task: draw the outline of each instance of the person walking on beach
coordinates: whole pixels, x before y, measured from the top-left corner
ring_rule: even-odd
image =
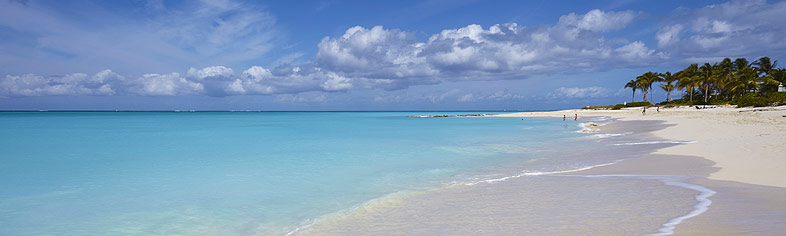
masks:
[[[644,106],[642,111],[642,115],[646,115],[646,106]]]
[[[657,104],[656,107],[656,111],[659,112],[659,104]]]

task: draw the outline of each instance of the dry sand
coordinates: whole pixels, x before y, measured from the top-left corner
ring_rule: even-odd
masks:
[[[520,178],[495,184],[440,189],[401,199],[394,199],[359,209],[344,217],[333,218],[300,233],[308,235],[571,235],[639,235],[658,231],[658,225],[675,216],[685,215],[696,201],[684,200],[698,198],[697,192],[683,188],[665,188],[658,180],[645,178],[583,178],[566,176],[597,176],[614,175],[684,177],[681,182],[691,185],[705,187],[716,193],[708,197],[712,204],[701,214],[688,218],[675,226],[674,235],[783,235],[786,230],[786,131],[786,107],[755,109],[726,107],[700,110],[686,107],[656,110],[648,109],[648,115],[641,115],[641,108],[615,111],[575,110],[518,113],[499,115],[505,117],[561,117],[565,115],[570,119],[577,113],[580,121],[585,121],[590,116],[607,116],[623,121],[627,125],[647,125],[637,130],[668,140],[684,140],[693,142],[659,149],[652,153],[617,163],[565,175]],[[596,127],[602,132],[615,130],[615,124]]]
[[[744,108],[722,107],[701,110],[690,107],[663,109],[659,112],[654,109],[648,109],[647,114],[642,116],[641,108],[614,111],[606,110],[569,110],[550,112],[504,114],[499,116],[514,117],[558,117],[578,114],[579,118],[590,116],[608,116],[624,121],[657,120],[671,126],[651,132],[657,137],[672,140],[690,140],[695,142],[660,149],[651,154],[610,165],[576,173],[584,175],[603,174],[628,174],[679,175],[696,177],[690,183],[705,186],[718,192],[710,198],[713,202],[708,211],[679,225],[674,233],[679,235],[786,235],[786,106],[765,108]]]
[[[786,106],[771,108],[742,108],[722,107],[700,110],[690,107],[661,109],[660,113],[653,108],[648,109],[646,116],[641,114],[641,108],[618,110],[566,110],[562,111],[515,113],[499,115],[505,117],[561,117],[566,114],[570,119],[577,113],[580,121],[586,116],[607,116],[625,121],[638,120],[660,120],[672,126],[652,132],[657,137],[672,140],[692,140],[697,142],[660,149],[654,154],[698,156],[715,162],[714,166],[721,169],[709,174],[708,179],[732,181],[765,186],[786,187]]]

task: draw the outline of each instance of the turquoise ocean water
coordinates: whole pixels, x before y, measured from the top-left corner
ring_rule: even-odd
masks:
[[[404,191],[414,191],[502,175],[507,171],[520,171],[532,162],[532,170],[555,170],[599,164],[602,160],[541,161],[550,158],[546,150],[570,147],[565,143],[582,142],[590,135],[577,133],[577,122],[548,119],[493,118],[487,117],[412,118],[407,115],[487,113],[493,112],[98,112],[1,112],[0,117],[0,235],[102,235],[157,234],[214,235],[285,234],[322,216],[343,211],[380,197]]]

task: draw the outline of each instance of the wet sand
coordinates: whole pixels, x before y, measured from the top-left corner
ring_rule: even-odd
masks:
[[[305,231],[304,235],[640,235],[658,232],[661,223],[682,214],[694,204],[690,199],[696,194],[688,189],[665,187],[659,180],[611,178],[589,178],[562,176],[532,176],[499,183],[455,187],[424,193],[361,208],[351,214],[322,222]]]
[[[786,188],[747,184],[738,182],[713,180],[704,178],[720,168],[713,167],[714,162],[699,157],[653,154],[649,154],[641,157],[622,161],[614,165],[600,167],[585,171],[570,173],[577,175],[629,174],[642,175],[674,175],[691,177],[685,182],[707,187],[717,193],[709,198],[712,202],[707,211],[698,216],[688,219],[677,226],[675,231],[675,235],[782,235],[786,230]]]
[[[526,117],[558,117],[564,114],[577,114],[581,117],[592,116],[607,116],[626,121],[660,121],[669,126],[651,131],[654,136],[672,140],[692,140],[696,142],[656,150],[654,153],[608,166],[596,168],[575,174],[607,174],[611,173],[630,174],[681,175],[693,177],[689,183],[705,186],[718,192],[710,198],[713,202],[707,211],[701,215],[687,220],[678,226],[675,232],[679,235],[783,235],[786,231],[786,173],[786,116],[786,106],[761,108],[740,108],[722,107],[700,110],[690,107],[661,109],[661,113],[649,108],[646,115],[641,115],[641,108],[615,111],[601,110],[572,110],[526,114]],[[522,113],[504,115],[519,117]]]
[[[638,147],[648,153],[613,164],[576,172],[534,176],[521,176],[500,181],[469,185],[460,185],[381,200],[364,206],[345,215],[323,219],[296,234],[311,235],[564,235],[667,235],[673,233],[677,235],[781,235],[786,229],[786,189],[780,187],[781,181],[762,180],[761,176],[738,178],[744,181],[721,180],[744,172],[735,169],[731,175],[725,174],[716,179],[707,178],[727,167],[707,158],[680,154],[687,147],[695,143],[677,145],[642,145]],[[679,125],[684,121],[650,116],[645,119],[634,116],[638,111],[623,111],[625,115],[611,115],[623,121],[607,125],[598,126],[596,132],[633,132],[642,141],[646,136],[662,138],[663,133],[676,128],[693,131]],[[554,117],[562,115],[558,112],[536,114],[528,113],[523,117],[538,116]],[[694,139],[697,143],[713,141],[706,136]],[[764,169],[763,175],[780,176]],[[687,110],[679,116],[696,116]],[[765,186],[760,183],[778,183],[773,186]],[[735,122],[739,124],[757,124],[754,122]],[[760,155],[772,159],[772,153]],[[776,128],[774,136],[783,135]],[[765,149],[751,153],[775,151]],[[742,137],[758,134],[742,133]],[[594,115],[608,115],[597,111]],[[738,128],[732,130],[749,132]]]
[[[648,109],[646,115],[642,115],[640,107],[620,110],[570,110],[547,112],[534,112],[505,114],[497,116],[504,117],[559,117],[577,114],[580,121],[592,116],[606,116],[625,121],[659,121],[670,126],[651,132],[657,137],[670,140],[695,140],[695,143],[660,149],[654,153],[660,154],[696,156],[713,161],[720,169],[709,174],[710,179],[731,181],[777,187],[786,187],[786,160],[786,106],[761,108],[744,108],[722,107],[698,110],[693,107],[687,107],[663,109],[659,112],[652,108]]]

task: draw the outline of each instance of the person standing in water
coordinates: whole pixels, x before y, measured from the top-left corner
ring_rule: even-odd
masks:
[[[574,114],[574,121],[577,121],[577,114],[578,113]]]
[[[567,120],[566,119],[566,115],[563,115],[563,121]]]

